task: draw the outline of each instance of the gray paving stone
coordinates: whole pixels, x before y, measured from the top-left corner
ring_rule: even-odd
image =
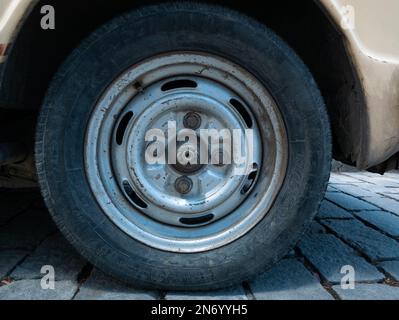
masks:
[[[302,263],[295,259],[284,259],[272,269],[254,280],[250,283],[250,287],[256,299],[261,300],[330,300],[334,298],[323,288],[319,282],[305,267]]]
[[[392,179],[397,179],[399,175],[399,170],[392,170],[388,172],[383,175],[385,176]]]
[[[326,191],[325,196],[326,198],[328,194],[329,195],[333,195],[337,193],[341,193],[339,192],[332,192]]]
[[[397,188],[399,187],[399,183],[397,179],[393,179],[382,176],[378,176],[373,178],[372,179],[372,183],[377,184],[375,185],[383,186],[386,188]]]
[[[154,300],[157,298],[157,294],[154,292],[137,290],[129,287],[109,277],[100,271],[96,269],[94,269],[87,281],[83,283],[80,289],[75,298],[77,300]]]
[[[380,174],[374,173],[367,171],[360,171],[356,172],[346,172],[345,175],[347,176],[354,177],[358,179],[363,179],[364,177],[371,178],[375,178],[381,176]]]
[[[388,189],[395,189],[399,188],[399,184],[397,180],[395,181],[394,181],[391,179],[380,178],[374,182],[378,185],[383,186]]]
[[[11,249],[23,249],[32,250],[43,240],[49,235],[57,230],[47,211],[41,210],[29,210],[13,219],[10,223],[4,226],[0,227],[0,250]]]
[[[375,185],[376,184],[375,182],[378,177],[380,177],[380,175],[378,174],[372,173],[365,171],[361,171],[363,172],[347,172],[342,174],[342,176],[355,179],[361,182],[365,182],[371,184],[371,185]]]
[[[364,198],[371,197],[376,195],[374,188],[362,188],[356,185],[336,185],[335,187],[337,190],[353,196]]]
[[[320,223],[313,221],[315,222],[312,222],[307,232],[307,234],[316,234],[325,233],[326,231],[326,230]]]
[[[399,261],[386,261],[388,262],[383,262],[379,264],[380,267],[384,269],[384,271],[391,275],[396,281],[399,281]]]
[[[381,196],[375,196],[377,197],[373,197],[367,198],[367,201],[387,211],[392,212],[399,216],[399,201],[394,200],[387,197]]]
[[[329,227],[337,233],[339,237],[345,240],[362,252],[373,261],[390,260],[399,258],[399,243],[391,238],[388,237],[379,232],[372,229],[366,226],[362,223],[356,220],[323,220],[321,223]]]
[[[399,201],[399,193],[386,193],[384,194],[383,195],[394,200]]]
[[[350,213],[327,200],[324,200],[321,205],[318,215],[319,220],[320,219],[352,219],[353,217]]]
[[[298,246],[306,258],[313,264],[323,277],[331,283],[340,283],[343,276],[341,270],[343,266],[349,265],[354,267],[356,274],[356,281],[378,281],[384,279],[384,275],[377,270],[377,268],[370,264],[364,259],[356,254],[356,252],[351,248],[334,236],[330,234],[312,234],[304,236]]]
[[[399,184],[396,186],[388,186],[386,187],[387,193],[391,193],[398,194],[399,192]],[[396,180],[398,180],[399,176],[398,174]]]
[[[79,256],[69,243],[64,239],[62,235],[59,233],[48,238],[20,265],[15,269],[11,275],[11,278],[19,280],[24,279],[38,279],[42,277],[40,271],[43,265],[50,265],[54,267],[55,271],[55,277],[56,281],[67,280],[76,280],[78,275],[86,263],[86,261],[80,256]]]
[[[65,281],[55,282],[55,290],[46,290],[42,289],[40,280],[23,280],[21,281],[17,281],[5,286],[0,287],[0,300],[68,300],[72,299],[78,287],[77,283],[73,281]]]
[[[200,293],[190,292],[171,292],[166,294],[166,300],[249,300],[246,296],[245,291],[242,287],[237,287],[231,289]]]
[[[326,198],[336,204],[346,209],[351,211],[358,210],[377,210],[379,209],[375,206],[367,202],[346,194],[342,193],[332,193],[326,195]],[[367,200],[369,199],[368,197]]]
[[[5,251],[0,251],[0,279],[1,279],[8,275],[8,274],[28,253],[29,252],[18,250],[7,251],[9,250]]]
[[[399,216],[397,216],[388,212],[382,211],[364,211],[360,212],[353,213],[358,217],[374,226],[390,235],[394,237],[399,237]]]
[[[368,197],[364,197],[367,202],[368,198],[375,197],[381,197],[385,195],[385,194],[389,195],[396,192],[394,191],[398,189],[387,188],[383,186],[377,185],[372,186],[371,188],[364,185],[358,185],[358,188],[362,190],[371,192],[371,193]]]
[[[355,289],[353,290],[343,290],[340,285],[334,286],[333,288],[343,300],[399,300],[399,287],[392,287],[387,285],[381,284],[356,284]]]
[[[360,180],[355,177],[350,176],[338,173],[331,173],[330,179],[330,183],[333,184],[353,184],[364,183],[364,181]]]
[[[327,192],[340,192],[338,190],[331,185],[328,185],[327,190]]]

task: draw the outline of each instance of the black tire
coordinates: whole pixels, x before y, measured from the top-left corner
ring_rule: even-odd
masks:
[[[313,77],[298,56],[276,35],[260,23],[225,8],[199,4],[165,4],[144,8],[115,19],[95,32],[77,48],[60,69],[52,82],[39,117],[36,141],[36,160],[41,189],[47,205],[55,221],[66,237],[85,258],[104,271],[137,287],[176,290],[205,290],[226,287],[245,281],[265,271],[282,258],[292,249],[316,214],[324,195],[330,173],[331,153],[331,140],[329,122],[324,103]],[[274,96],[285,122],[289,142],[288,169],[282,188],[272,208],[265,218],[243,237],[223,247],[207,252],[191,254],[179,254],[153,249],[129,237],[106,218],[90,190],[85,174],[83,150],[86,124],[96,101],[110,82],[128,67],[148,57],[172,50],[203,50],[225,57],[247,69],[260,79]]]

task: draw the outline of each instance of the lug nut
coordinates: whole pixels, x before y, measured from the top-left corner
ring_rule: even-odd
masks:
[[[191,179],[185,176],[178,178],[175,182],[175,190],[181,194],[187,194],[192,190],[193,184]]]
[[[201,118],[199,114],[194,112],[190,112],[186,114],[183,120],[183,123],[185,127],[189,129],[196,130],[201,127]]]

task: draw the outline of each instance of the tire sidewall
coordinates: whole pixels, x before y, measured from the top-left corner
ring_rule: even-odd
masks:
[[[176,5],[172,6],[156,6],[132,13],[114,20],[94,33],[75,51],[59,71],[50,88],[40,116],[37,151],[39,176],[46,201],[55,220],[68,239],[92,262],[103,270],[138,286],[174,289],[205,289],[223,287],[249,278],[265,270],[284,256],[293,246],[316,213],[328,180],[330,161],[330,136],[326,111],[316,84],[304,65],[288,46],[265,27],[240,15],[222,8],[202,5]],[[192,254],[176,254],[153,249],[131,238],[115,226],[100,209],[86,179],[85,171],[84,150],[86,127],[96,103],[107,86],[126,69],[149,57],[172,51],[203,51],[224,57],[240,65],[252,73],[264,84],[275,99],[285,123],[289,147],[288,168],[282,188],[267,216],[245,236],[226,246],[207,252]]]

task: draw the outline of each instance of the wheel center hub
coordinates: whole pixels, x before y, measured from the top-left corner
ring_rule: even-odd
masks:
[[[199,143],[196,144],[188,143],[181,144],[176,153],[176,163],[171,166],[177,171],[184,174],[194,174],[201,170],[205,165],[200,163]]]

